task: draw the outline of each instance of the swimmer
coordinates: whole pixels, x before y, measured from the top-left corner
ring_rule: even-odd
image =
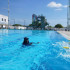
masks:
[[[31,42],[30,44],[29,39],[30,38],[25,37],[23,43],[23,45],[30,45],[35,44],[39,44],[40,42],[35,43]]]

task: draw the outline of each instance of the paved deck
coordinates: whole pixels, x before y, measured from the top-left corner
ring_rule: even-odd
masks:
[[[65,37],[66,39],[70,40],[70,31],[56,31]]]

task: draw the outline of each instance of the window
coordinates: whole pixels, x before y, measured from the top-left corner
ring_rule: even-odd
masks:
[[[6,19],[4,19],[5,21],[6,23]]]
[[[3,17],[2,20],[3,22]]]

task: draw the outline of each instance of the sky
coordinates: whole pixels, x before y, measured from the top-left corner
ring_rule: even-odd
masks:
[[[32,14],[41,15],[45,16],[47,20],[47,21],[50,25],[55,26],[57,24],[62,24],[65,28],[67,25],[67,8],[68,0],[9,0],[10,2],[10,24],[14,24],[14,20],[12,19],[15,19],[15,23],[18,24],[16,23],[20,24],[25,25],[23,24],[28,25],[32,23]],[[0,0],[0,14],[5,15],[7,16],[8,14],[8,12],[6,8],[8,8],[8,0]]]

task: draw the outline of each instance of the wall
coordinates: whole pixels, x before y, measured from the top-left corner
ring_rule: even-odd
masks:
[[[8,17],[0,14],[0,24],[8,24]]]

